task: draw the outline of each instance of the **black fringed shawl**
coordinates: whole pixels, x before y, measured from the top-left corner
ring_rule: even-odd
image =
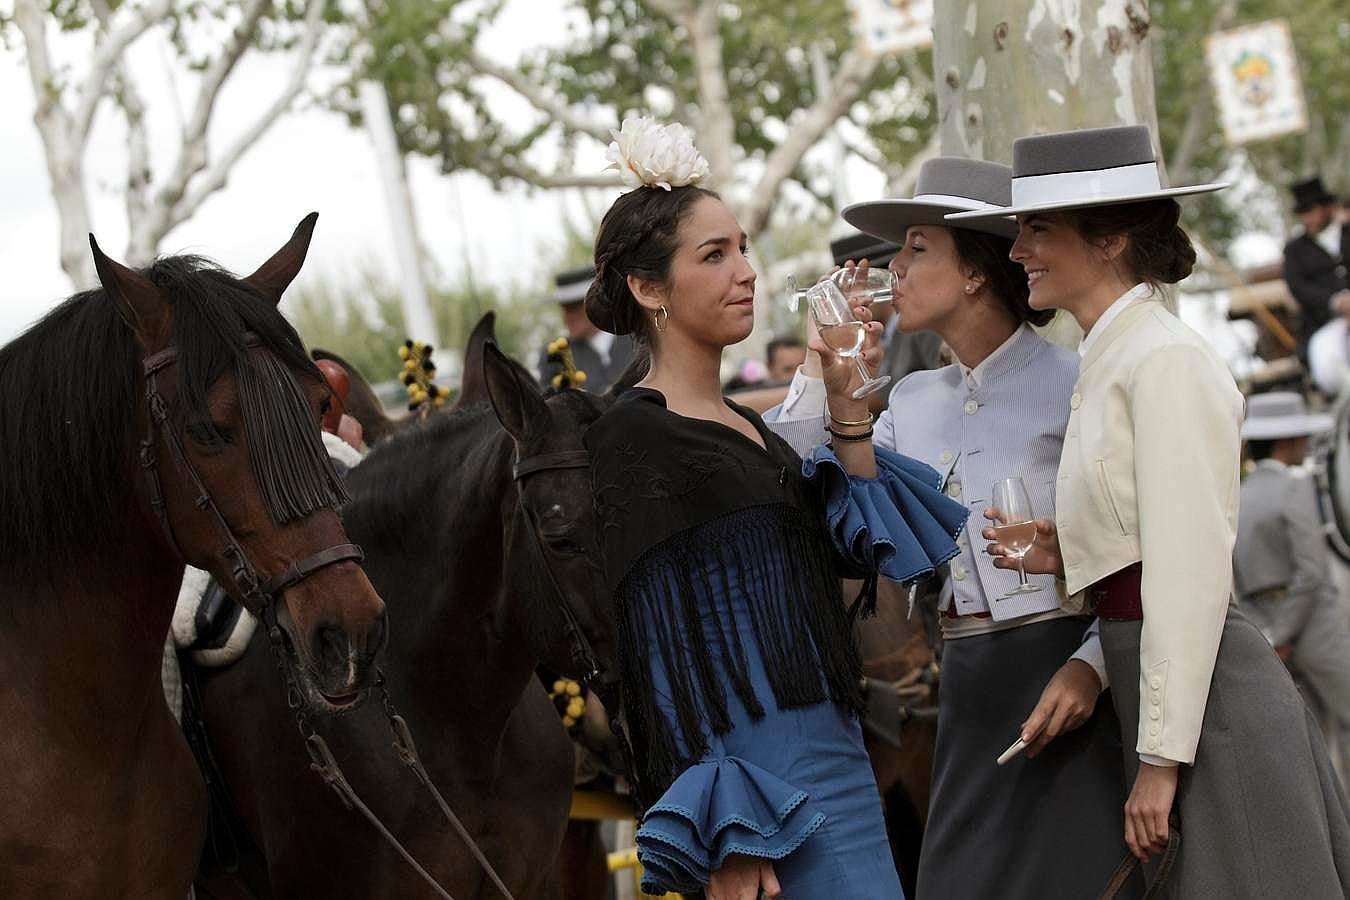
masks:
[[[751,411],[729,404],[758,429],[767,450],[723,424],[672,414],[659,391],[633,387],[588,430],[585,442],[591,456],[596,511],[607,582],[615,605],[624,718],[636,759],[637,801],[645,810],[683,770],[709,752],[704,728],[720,735],[732,729],[727,690],[733,691],[753,718],[763,718],[766,702],[787,710],[831,700],[855,713],[861,711],[861,664],[840,590],[839,576],[862,577],[837,555],[826,532],[822,501],[801,475],[801,458]],[[745,597],[754,633],[728,627],[720,608],[729,589],[729,572],[740,586],[766,595]],[[677,732],[657,708],[649,657],[658,653],[669,678]],[[756,697],[747,669],[745,645],[756,641],[774,697]],[[699,623],[709,618],[725,639],[710,648]]]

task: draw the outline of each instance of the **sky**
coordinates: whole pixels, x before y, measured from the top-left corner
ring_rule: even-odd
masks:
[[[308,259],[297,284],[336,283],[369,269],[395,277],[395,259],[371,139],[335,115],[314,109],[283,116],[238,164],[225,187],[163,241],[161,253],[198,252],[241,274],[248,273],[285,242],[297,222],[311,210],[321,214]],[[422,237],[436,265],[451,278],[468,264],[518,284],[538,283],[544,276],[536,262],[556,255],[564,215],[580,221],[591,207],[602,211],[609,198],[605,192],[527,192],[523,187],[497,192],[472,172],[445,178],[432,160],[411,159],[409,164],[411,188]],[[18,40],[14,49],[0,49],[0,270],[6,277],[5,297],[0,298],[0,345],[76,290],[59,266],[58,217],[33,116],[34,95]],[[85,160],[91,193],[93,230],[104,250],[117,257],[126,246],[127,227],[118,185],[125,178],[125,130],[111,104],[106,102],[95,122]],[[153,161],[160,171],[172,164],[176,123],[166,66],[168,42],[153,32],[131,47],[128,58],[148,96]],[[287,72],[286,59],[247,54],[221,96],[211,134],[213,147],[220,147],[251,118],[252,104],[269,102]],[[480,38],[480,48],[497,59],[514,60],[523,48],[549,43],[564,32],[560,4],[510,0],[496,26]],[[81,44],[53,34],[53,51],[81,75]],[[183,108],[190,110],[196,85],[184,79],[176,90]],[[578,164],[604,169],[603,150],[596,147],[593,158],[582,157]],[[518,103],[527,115],[523,101],[503,95],[501,104]]]

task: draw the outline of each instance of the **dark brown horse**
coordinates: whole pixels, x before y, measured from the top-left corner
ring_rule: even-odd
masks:
[[[539,662],[574,675],[564,602],[602,657],[609,650],[611,630],[597,571],[589,472],[580,449],[582,432],[607,405],[602,399],[573,390],[542,397],[529,374],[493,348],[485,349],[482,387],[492,401],[433,416],[380,444],[347,477],[353,501],[343,512],[347,528],[367,549],[366,570],[390,605],[390,658],[385,668],[390,696],[410,725],[428,772],[518,900],[549,896],[549,872],[566,824],[574,765],[571,745],[534,673]],[[198,896],[403,898],[435,896],[368,824],[348,809],[313,774],[280,690],[274,687],[266,649],[256,637],[244,658],[231,668],[201,673],[202,701],[219,768],[241,822],[241,878],[204,863]],[[355,789],[441,885],[457,898],[498,896],[490,882],[393,751],[388,724],[379,703],[369,703],[345,717],[315,720]]]
[[[322,450],[317,423],[328,391],[275,305],[303,262],[316,216],[308,217],[283,249],[243,281],[192,257],[168,257],[139,272],[120,266],[91,244],[102,288],[74,296],[0,351],[0,801],[0,897],[183,898],[188,891],[205,824],[205,792],[186,745],[166,705],[160,682],[162,653],[185,562],[209,570],[236,598],[258,612],[276,594],[275,616],[287,650],[283,657],[299,690],[323,707],[350,704],[368,684],[369,665],[383,634],[383,604],[358,566],[334,507],[342,491]]]

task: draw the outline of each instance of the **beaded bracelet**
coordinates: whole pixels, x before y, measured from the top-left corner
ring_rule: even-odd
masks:
[[[857,433],[845,433],[836,431],[830,428],[826,429],[831,436],[835,439],[847,442],[859,442],[869,440],[873,437],[874,431],[870,426],[866,431]]]

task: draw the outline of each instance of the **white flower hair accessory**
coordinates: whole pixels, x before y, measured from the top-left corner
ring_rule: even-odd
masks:
[[[623,182],[630,187],[651,186],[666,189],[697,184],[709,174],[709,164],[693,143],[693,131],[681,124],[659,125],[653,118],[629,116],[624,119],[619,130],[611,130],[614,141],[609,144],[606,157],[611,162],[607,169],[617,169]]]

